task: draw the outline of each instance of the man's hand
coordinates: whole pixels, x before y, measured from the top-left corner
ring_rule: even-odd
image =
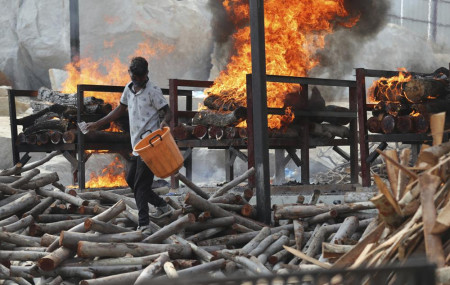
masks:
[[[96,123],[98,122],[90,122],[86,124],[86,129],[89,131],[93,131],[97,130],[100,126]]]
[[[169,127],[169,124],[164,120],[163,120],[160,125],[160,128],[163,129],[165,127]]]

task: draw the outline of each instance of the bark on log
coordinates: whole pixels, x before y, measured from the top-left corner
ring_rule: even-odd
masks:
[[[25,210],[29,208],[34,206],[36,203],[38,198],[33,190],[25,195],[14,201],[8,204],[1,207],[0,208],[0,219],[2,219],[10,216]]]
[[[234,216],[237,222],[245,226],[255,230],[259,230],[263,227],[255,221],[250,220],[233,213],[231,213],[204,199],[203,198],[192,193],[188,193],[185,199],[185,203],[191,205],[200,210],[205,211],[210,211],[214,216],[219,217],[223,217]]]
[[[160,242],[172,235],[181,231],[189,224],[191,224],[195,222],[195,216],[192,214],[188,214],[180,218],[168,225],[162,228],[148,237],[143,240],[143,242],[150,243],[155,243]]]
[[[55,250],[58,245],[59,241],[57,240],[48,247],[47,251],[53,251],[52,253],[43,258],[39,260],[38,265],[42,270],[47,271],[51,270],[57,267],[58,265],[69,257],[71,253],[70,249],[64,247],[60,247],[59,249]],[[114,218],[127,208],[126,207],[124,201],[119,201],[114,205],[104,212],[93,218],[101,221],[108,221]],[[75,232],[84,232],[84,223],[83,223],[76,226],[69,230]]]
[[[17,180],[9,184],[10,187],[15,188],[19,188],[23,185],[29,182],[29,181],[40,173],[40,170],[38,169],[34,169],[28,172],[28,173]]]
[[[381,121],[379,117],[370,117],[367,122],[367,127],[369,132],[374,133],[382,133],[381,125]]]
[[[200,241],[204,240],[213,236],[225,230],[225,228],[223,227],[215,227],[217,228],[213,228],[207,229],[196,234],[190,236],[186,238],[186,240],[191,242],[196,243]]]
[[[385,116],[384,116],[381,122],[381,128],[384,134],[389,134],[394,132],[395,130],[396,125],[395,122],[395,117],[394,117],[391,115],[387,115]]]
[[[178,278],[179,276],[174,266],[174,264],[168,261],[164,263],[163,267],[166,274],[169,278]]]
[[[206,193],[200,188],[193,183],[185,177],[185,176],[178,172],[179,173],[175,174],[175,178],[176,178],[180,180],[188,187],[202,198],[207,199],[209,198],[209,195]]]
[[[242,182],[246,180],[252,175],[256,172],[255,171],[254,167],[252,167],[249,169],[241,175],[237,177],[220,188],[215,192],[214,192],[208,200],[224,195],[225,193],[233,188]],[[206,199],[208,198],[203,197]]]
[[[240,107],[237,103],[232,100],[229,100],[226,102],[223,101],[224,97],[217,95],[212,94],[210,95],[204,99],[203,104],[211,110],[212,110],[232,111]]]
[[[233,127],[227,127],[224,129],[224,133],[225,139],[234,139],[238,137],[238,132],[237,128]]]
[[[11,260],[12,261],[36,261],[41,258],[45,256],[47,254],[44,252],[22,251],[15,251],[17,250],[11,251],[5,250],[1,250],[0,253],[0,261],[2,262]]]
[[[203,222],[198,222],[188,225],[185,229],[186,231],[191,232],[196,232],[211,228],[218,227],[224,227],[231,226],[234,222],[235,224],[235,218],[231,216],[230,217],[226,217],[213,219]]]
[[[304,236],[305,230],[302,222],[298,220],[294,220],[293,223],[294,227],[294,231],[295,243],[297,249],[301,249],[302,247]]]
[[[57,132],[59,131],[50,130],[52,131],[49,131],[50,140],[52,144],[58,144],[62,142],[62,136],[63,136],[62,132]]]
[[[141,231],[128,232],[124,233],[108,234],[96,234],[80,233],[74,232],[62,231],[60,235],[59,242],[60,246],[64,246],[72,249],[76,249],[79,241],[100,242],[138,242],[143,240],[145,236],[143,235]]]
[[[41,165],[47,162],[53,158],[54,157],[61,154],[61,151],[54,151],[52,152],[42,159],[39,160],[32,163],[30,163],[22,167],[18,172],[18,173],[22,173],[28,171]]]
[[[25,190],[13,188],[6,184],[2,183],[0,183],[0,192],[5,194],[12,195],[23,193],[25,193]]]
[[[142,270],[131,272],[125,273],[112,275],[110,276],[93,279],[89,279],[81,280],[79,284],[82,285],[114,285],[133,284],[139,276],[141,274]]]
[[[89,205],[89,202],[78,197],[73,196],[69,194],[59,191],[51,191],[42,189],[38,189],[37,192],[40,195],[48,197],[53,197],[51,198],[62,200],[67,202],[76,206],[85,206]]]
[[[153,277],[163,269],[164,264],[168,261],[169,261],[169,255],[164,253],[159,257],[151,264],[146,267],[141,273],[134,284],[139,285],[146,284],[150,282]]]
[[[40,100],[58,104],[62,105],[73,106],[77,106],[77,97],[78,97],[76,93],[70,93],[72,94],[58,92],[45,87],[41,87],[38,91],[38,96],[36,97]],[[84,104],[88,105],[93,104],[101,104],[105,102],[101,99],[98,99],[94,97],[84,97]]]
[[[55,234],[60,232],[64,230],[68,230],[76,226],[81,223],[84,223],[85,218],[80,218],[82,219],[70,220],[62,221],[50,223],[37,223],[30,225],[29,230],[29,234],[32,236],[40,236],[44,234],[45,233],[51,234]]]
[[[289,234],[289,231],[285,230],[282,230],[282,231],[270,235],[263,239],[253,250],[249,252],[249,255],[255,256],[259,256],[261,254],[273,243],[282,237]]]
[[[363,210],[372,209],[376,207],[370,202],[360,202],[358,203],[352,203],[337,205],[282,205],[278,205],[274,206],[274,215],[275,219],[294,219],[310,217],[326,212],[333,210],[335,210],[339,213],[349,212]]]
[[[256,208],[249,204],[244,204],[246,205],[243,205],[241,210],[240,213],[245,217],[251,218],[253,219],[257,219],[257,212]]]
[[[63,132],[67,131],[68,125],[68,121],[64,120],[54,119],[56,120],[52,120],[36,123],[24,129],[23,132],[26,136],[34,135],[39,132],[51,130],[56,131]]]
[[[122,257],[128,254],[135,256],[142,256],[160,253],[168,251],[170,255],[173,252],[172,258],[183,257],[189,256],[191,253],[191,248],[180,244],[159,244],[137,243],[98,243],[94,242],[80,241],[78,243],[77,254],[81,257],[85,258],[102,257]]]
[[[349,239],[353,233],[355,233],[359,225],[359,221],[357,217],[352,216],[346,218],[332,239],[330,243],[335,244],[339,244],[341,245],[345,243],[347,239]]]
[[[112,143],[110,142],[119,143],[130,143],[130,137],[129,133],[121,132],[97,131],[89,131],[84,137],[86,143],[92,142],[93,143]],[[63,139],[65,143],[73,143],[77,142],[77,130],[70,130],[63,133]]]
[[[114,234],[127,232],[131,231],[126,228],[122,227],[109,223],[107,223],[89,218],[84,221],[85,229],[87,231],[93,231],[98,232],[104,234]]]
[[[310,218],[306,218],[305,221],[309,227],[310,226],[316,224],[325,222],[335,218],[338,216],[338,212],[335,210],[330,210],[330,211],[320,214],[317,215]]]
[[[15,215],[13,216],[12,216],[8,218],[6,218],[2,220],[0,220],[0,226],[6,226],[14,223],[18,221],[20,219]]]
[[[84,215],[64,214],[40,214],[42,215],[38,215],[36,219],[39,223],[52,223],[60,221],[73,220],[75,219],[88,218],[92,217],[92,215]]]
[[[39,247],[40,245],[40,238],[36,238],[18,234],[13,233],[1,232],[0,233],[0,241],[6,242],[20,246],[25,247]]]
[[[284,235],[283,235],[264,250],[264,252],[258,255],[258,260],[264,265],[267,261],[269,256],[270,256],[281,250],[282,250],[284,245],[289,245],[290,240],[288,236]]]
[[[340,257],[344,254],[350,251],[353,247],[352,245],[343,245],[339,244],[327,243],[323,242],[325,243],[322,243],[322,254],[324,258],[331,259],[335,259]]]
[[[26,217],[21,219],[14,223],[1,227],[2,231],[7,232],[15,232],[29,226],[30,224],[34,222],[34,218],[32,216],[28,216]]]
[[[233,126],[241,121],[246,118],[247,114],[247,109],[244,107],[240,107],[230,112],[220,112],[209,110],[203,110],[197,113],[196,114],[193,119],[193,125],[211,125],[220,127]]]
[[[67,106],[59,104],[54,104],[40,111],[25,117],[17,119],[17,125],[21,125],[25,128],[33,124],[36,120],[37,119],[48,113],[55,113],[62,117],[70,108],[70,112],[74,112],[74,110],[76,114],[76,110],[72,107]]]
[[[47,174],[46,174],[36,179],[34,179],[25,184],[21,186],[21,189],[36,189],[53,183],[60,180],[59,179],[58,174],[55,172]]]

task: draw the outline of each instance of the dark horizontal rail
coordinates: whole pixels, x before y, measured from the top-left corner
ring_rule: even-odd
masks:
[[[318,85],[325,86],[346,87],[356,87],[356,81],[348,80],[326,79],[318,78],[300,77],[296,77],[276,75],[267,75],[267,81],[270,82],[291,83],[296,84],[301,84]]]

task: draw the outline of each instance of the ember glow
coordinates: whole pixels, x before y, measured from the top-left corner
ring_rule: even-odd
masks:
[[[382,77],[376,81],[374,81],[372,85],[369,89],[369,98],[371,102],[377,102],[382,100],[384,101],[397,102],[399,98],[403,97],[407,98],[403,88],[404,83],[411,81],[412,75],[404,68],[399,68],[399,75],[388,78]]]
[[[319,64],[315,53],[325,45],[325,36],[331,33],[336,25],[351,27],[355,25],[360,16],[350,17],[344,6],[344,0],[287,0],[281,2],[277,0],[264,0],[265,18],[266,74],[292,76],[307,76],[308,71]],[[223,102],[234,101],[241,106],[246,106],[246,74],[251,73],[251,58],[250,27],[239,28],[233,36],[236,53],[232,56],[228,65],[215,81],[213,86],[205,91],[209,95],[218,95],[223,98]],[[285,107],[284,102],[285,95],[300,89],[298,85],[289,84],[267,83],[267,95],[268,107],[277,108]],[[225,0],[223,4],[234,24],[249,22],[249,8],[248,1],[240,0]],[[285,116],[273,115],[268,115],[269,127],[278,129],[290,123],[295,118],[289,108]]]
[[[130,55],[126,63],[121,62],[118,57],[102,60],[95,60],[91,58],[82,58],[77,62],[66,65],[65,69],[68,73],[68,78],[63,84],[62,92],[67,93],[77,93],[77,84],[112,85],[123,86],[129,82],[128,65],[132,57],[141,56],[148,60],[155,56],[169,53],[173,51],[174,47],[160,42],[154,43],[140,43],[134,53]],[[98,174],[92,172],[90,179],[86,184],[86,188],[100,188],[121,187],[126,186],[124,166],[116,156],[115,160]],[[85,92],[85,96],[93,96],[103,100],[114,108],[119,104],[121,93]],[[106,131],[119,132],[119,128],[113,123]],[[105,42],[105,48],[110,48],[114,42]],[[105,151],[92,151],[90,152],[100,153]],[[77,71],[81,69],[81,72]]]

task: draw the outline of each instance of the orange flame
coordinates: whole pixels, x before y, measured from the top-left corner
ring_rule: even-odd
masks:
[[[86,188],[93,188],[116,187],[123,187],[127,185],[125,178],[125,168],[118,157],[116,156],[113,162],[112,162],[97,175],[96,173],[92,172],[90,175],[90,180],[86,184]]]
[[[308,71],[319,64],[316,51],[324,47],[325,43],[325,36],[333,32],[334,23],[349,27],[354,26],[360,17],[350,17],[343,4],[344,0],[285,0],[281,5],[279,0],[264,0],[265,19],[266,69],[268,74],[291,76],[306,76]],[[205,91],[208,95],[217,95],[222,97],[223,102],[233,101],[242,106],[246,106],[246,74],[251,73],[251,60],[250,27],[239,28],[233,36],[236,53],[232,56],[228,65],[215,81],[213,86]],[[286,94],[301,89],[298,85],[291,84],[267,83],[267,99],[268,107],[277,108],[284,108],[284,99]],[[248,1],[240,0],[226,0],[223,4],[231,19],[236,24],[249,21],[249,8]],[[284,116],[274,115],[268,116],[269,122],[269,128],[280,128],[284,125],[289,124],[294,118],[293,113],[289,111]]]
[[[128,73],[128,63],[121,62],[119,57],[106,60],[95,60],[91,58],[82,58],[77,62],[66,65],[65,69],[68,73],[68,78],[63,84],[62,92],[67,93],[73,93],[77,92],[77,84],[114,85],[123,86],[130,81]],[[116,187],[128,185],[125,180],[124,167],[120,160],[116,157],[114,161],[99,174],[91,173],[90,179],[86,184],[86,188]],[[140,43],[134,53],[128,57],[129,61],[133,56],[141,56],[147,59],[154,57],[156,54],[161,55],[172,52],[174,48],[161,42],[150,43]],[[86,92],[84,96],[93,96],[103,100],[114,108],[119,104],[121,94],[117,93],[103,92]],[[106,131],[116,132],[120,131],[118,127],[113,124]],[[105,47],[110,48],[114,45],[114,41],[108,42],[104,42]],[[118,19],[110,18],[107,22],[113,22]],[[103,151],[91,151],[98,153]]]
[[[383,77],[373,82],[372,86],[369,89],[369,100],[373,102],[384,101],[390,101],[395,102],[399,101],[399,98],[403,97],[407,98],[403,90],[403,86],[405,82],[409,82],[412,78],[412,75],[404,68],[399,68],[399,75],[388,78]]]

